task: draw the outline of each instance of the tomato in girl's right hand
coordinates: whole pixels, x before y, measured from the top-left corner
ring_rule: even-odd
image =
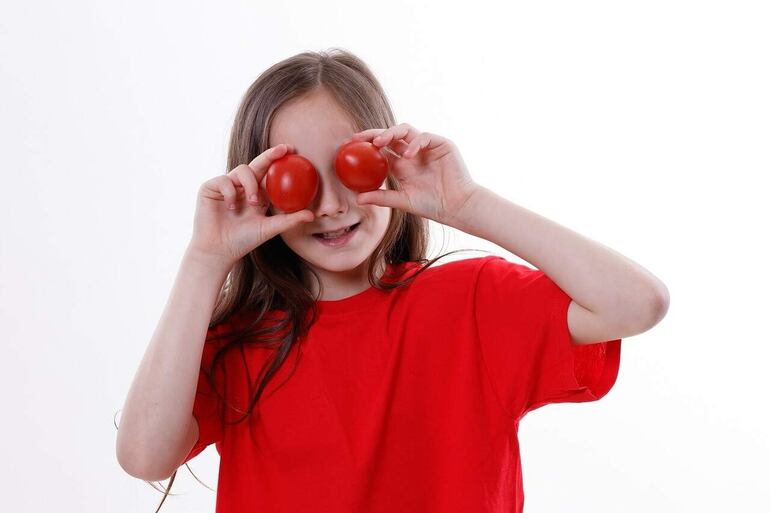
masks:
[[[279,144],[260,153],[248,164],[240,164],[229,172],[206,181],[199,190],[192,236],[188,247],[193,253],[206,257],[207,261],[218,262],[228,270],[238,260],[263,243],[287,230],[315,220],[314,214],[311,210],[267,215],[269,201],[263,182],[268,169],[275,162],[295,151],[291,145]]]
[[[284,213],[290,213],[304,209],[311,203],[317,192],[319,185],[319,180],[317,171],[311,162],[300,155],[290,153],[274,161],[270,166],[266,174],[265,188],[270,202]]]

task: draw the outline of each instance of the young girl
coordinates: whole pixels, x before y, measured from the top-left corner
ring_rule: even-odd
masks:
[[[647,330],[666,314],[668,289],[647,271],[613,251],[513,203],[473,181],[453,141],[396,121],[380,84],[361,60],[345,50],[299,54],[269,67],[249,88],[235,117],[226,174],[207,180],[199,190],[193,233],[169,299],[125,402],[117,442],[118,461],[129,474],[147,480],[165,479],[212,443],[221,457],[216,512],[522,512],[523,493],[517,431],[524,414],[547,403],[595,401],[609,392],[618,374],[621,339]],[[271,163],[289,153],[301,154],[313,163],[321,177],[318,193],[306,210],[286,213],[269,204],[264,177]],[[434,265],[426,256],[428,219],[485,238],[535,264],[539,270],[490,255]],[[388,157],[391,171],[379,190],[359,194],[343,186],[333,170],[336,151],[347,140],[370,141]],[[344,244],[330,245],[320,233],[351,228]]]

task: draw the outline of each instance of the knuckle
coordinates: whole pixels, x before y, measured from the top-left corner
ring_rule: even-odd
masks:
[[[249,169],[243,169],[238,172],[238,176],[240,179],[243,186],[248,188],[254,184],[256,180],[253,170]]]

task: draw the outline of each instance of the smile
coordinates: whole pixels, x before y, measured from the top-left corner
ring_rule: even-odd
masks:
[[[327,246],[342,246],[349,242],[357,232],[358,227],[360,226],[360,222],[337,232],[330,232],[313,234],[313,237],[321,243]]]

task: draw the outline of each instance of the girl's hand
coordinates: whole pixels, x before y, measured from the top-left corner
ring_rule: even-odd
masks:
[[[444,224],[453,225],[455,219],[461,219],[461,210],[471,196],[479,187],[472,179],[455,144],[448,139],[428,132],[420,132],[409,124],[403,123],[386,129],[376,128],[359,132],[343,142],[367,140],[379,148],[387,147],[397,155],[386,152],[391,171],[400,184],[401,190],[386,190],[382,189],[360,193],[357,200],[359,204],[373,204],[400,209]]]
[[[241,258],[260,245],[278,234],[301,223],[313,221],[316,215],[308,209],[286,214],[265,215],[269,205],[269,199],[261,183],[271,163],[295,149],[288,144],[279,144],[261,153],[248,164],[241,164],[225,175],[218,176],[203,183],[199,190],[192,240],[189,245],[190,250],[231,267]]]

